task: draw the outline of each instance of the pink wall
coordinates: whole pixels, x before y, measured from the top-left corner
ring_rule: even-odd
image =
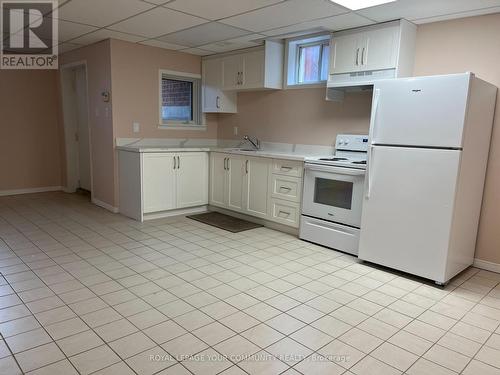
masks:
[[[116,40],[111,40],[111,65],[113,96],[113,120],[115,132],[115,138],[217,138],[217,118],[213,115],[207,115],[207,131],[202,131],[167,130],[158,128],[159,122],[159,70],[162,69],[197,74],[201,74],[201,57],[184,53],[173,51]],[[132,124],[135,120],[140,123],[140,132],[135,134],[132,130]]]
[[[241,139],[243,135],[253,135],[264,141],[273,142],[326,145],[333,145],[337,134],[342,132],[363,134],[368,132],[371,103],[371,92],[360,92],[347,94],[343,102],[325,101],[325,88],[306,89],[297,89],[273,91],[249,92],[238,93],[238,114],[220,114],[218,118],[218,138],[225,139]],[[235,136],[233,130],[233,126],[238,126],[239,135]]]
[[[53,70],[0,70],[0,190],[6,190],[61,186],[61,154],[60,131],[58,113],[58,101],[57,86],[58,72]]]
[[[114,143],[113,132],[112,107],[111,103],[102,102],[101,92],[105,90],[111,91],[110,40],[101,42],[66,53],[61,56],[60,67],[66,64],[78,62],[86,62],[87,66],[88,84],[89,121],[91,144],[91,159],[93,175],[93,198],[115,207],[116,200],[115,193],[116,188]]]
[[[479,77],[500,87],[500,13],[489,15],[428,24],[419,26],[417,36],[417,43],[415,75],[425,75],[471,71]],[[476,251],[476,258],[496,263],[500,263],[500,145],[500,93],[498,92],[496,112],[489,159],[484,197]]]

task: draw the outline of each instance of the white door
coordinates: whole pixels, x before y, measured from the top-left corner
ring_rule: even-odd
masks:
[[[443,282],[449,240],[456,186],[461,154],[459,150],[444,150],[413,148],[375,146],[371,152],[367,174],[367,178],[362,216],[359,255],[361,259],[386,266],[433,280]]]
[[[226,163],[227,167],[227,189],[226,193],[227,207],[234,210],[243,210],[244,204],[243,194],[244,180],[244,174],[245,160],[242,156],[234,155],[229,155]]]
[[[364,33],[363,45],[361,47],[361,53],[360,62],[362,66],[362,70],[379,70],[396,68],[398,46],[399,26],[390,26],[384,27]]]
[[[174,159],[176,154],[158,153],[146,153],[143,157],[143,188],[143,209],[144,213],[157,212],[176,208],[175,180]]]
[[[358,44],[359,34],[351,34],[331,38],[331,44],[330,73],[337,74],[353,72],[359,70],[360,66],[360,50]]]
[[[176,177],[176,208],[181,208],[205,205],[208,203],[208,153],[204,152],[188,152],[177,154]]]
[[[269,173],[270,159],[254,157],[256,158],[249,157],[245,162],[245,166],[244,207],[249,215],[263,217],[267,217],[269,212],[267,193],[269,182]]]
[[[462,147],[462,138],[467,102],[470,74],[458,74],[443,76],[405,78],[393,80],[385,80],[375,83],[374,90],[371,130],[372,134],[372,143],[389,145],[446,147],[457,148]]]
[[[243,64],[242,88],[246,89],[264,87],[264,71],[265,53],[263,49],[259,51],[250,52],[243,54]]]
[[[222,59],[209,59],[207,60],[203,60],[202,66],[203,106],[203,112],[219,112],[220,102],[219,92],[222,85]]]
[[[240,88],[241,76],[243,69],[243,60],[242,56],[238,54],[239,55],[229,55],[223,59],[223,90],[234,90]]]
[[[210,204],[225,207],[227,204],[226,196],[229,194],[226,193],[227,187],[227,176],[226,172],[227,164],[227,154],[211,152],[210,155]]]

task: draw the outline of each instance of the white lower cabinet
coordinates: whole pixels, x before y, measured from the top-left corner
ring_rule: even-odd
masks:
[[[300,212],[300,201],[302,186],[301,170],[303,163],[283,161],[261,157],[248,156],[213,152],[210,157],[210,204],[216,206],[252,216],[280,223],[289,226],[298,227]]]
[[[120,171],[120,212],[125,215],[142,221],[147,214],[167,213],[163,216],[168,216],[168,212],[173,210],[208,205],[208,152],[193,152],[171,153],[165,152],[145,153],[120,151],[119,155]]]
[[[169,210],[176,208],[175,181],[176,170],[174,168],[175,155],[159,153],[152,153],[150,154],[144,154],[142,165],[143,169],[142,176],[143,198],[143,212],[146,213]]]
[[[175,170],[176,192],[176,208],[183,208],[204,205],[208,204],[208,154],[205,152],[188,152],[177,155],[177,165]]]
[[[268,159],[257,157],[250,157],[245,160],[244,197],[244,208],[247,214],[263,218],[267,218],[269,215],[268,198],[268,184],[270,163]]]
[[[260,158],[253,158],[230,154],[218,153],[211,153],[210,198],[210,204],[255,216],[267,217],[267,182],[269,165],[266,159]]]

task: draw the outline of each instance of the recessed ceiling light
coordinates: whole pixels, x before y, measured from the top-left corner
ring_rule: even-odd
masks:
[[[331,1],[338,4],[343,6],[352,10],[357,10],[374,6],[397,1],[398,0],[329,0]]]

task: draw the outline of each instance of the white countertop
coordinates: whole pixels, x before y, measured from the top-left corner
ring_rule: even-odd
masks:
[[[283,152],[272,150],[265,150],[251,151],[234,148],[224,148],[211,146],[185,147],[147,146],[138,146],[131,145],[127,146],[117,146],[116,149],[120,151],[143,153],[177,152],[217,152],[242,155],[289,160],[303,161],[307,158],[313,156],[310,154],[287,152]]]

